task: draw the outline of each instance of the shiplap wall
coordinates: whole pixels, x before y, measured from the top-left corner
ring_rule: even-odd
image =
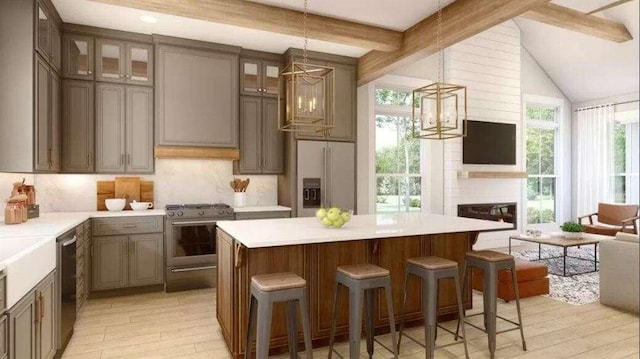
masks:
[[[525,180],[519,179],[458,179],[458,171],[517,171],[524,170],[524,162],[522,156],[522,140],[521,63],[520,30],[513,21],[508,21],[451,47],[445,53],[445,81],[467,86],[468,119],[473,120],[516,124],[516,165],[462,165],[462,140],[458,139],[445,141],[444,182],[444,214],[457,215],[457,204],[468,203],[518,202],[518,228],[522,229],[523,223],[522,191]],[[506,245],[509,235],[514,231],[482,234],[478,243],[474,248],[494,247]]]

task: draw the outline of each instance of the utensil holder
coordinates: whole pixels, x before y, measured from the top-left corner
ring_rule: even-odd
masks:
[[[235,192],[234,195],[234,207],[242,207],[246,206],[246,192]]]

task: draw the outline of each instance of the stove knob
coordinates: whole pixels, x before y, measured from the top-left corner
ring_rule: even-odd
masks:
[[[221,215],[224,215],[225,211],[223,210],[219,210],[219,212],[217,212]]]
[[[168,211],[170,212],[167,212],[167,216],[172,217],[176,214],[172,211]]]
[[[227,214],[233,214],[233,210],[231,209],[227,209],[226,213],[227,211]]]
[[[199,214],[200,216],[204,216],[205,212],[204,211],[200,211]]]
[[[181,217],[182,215],[183,217],[183,212],[182,211],[178,211],[177,214],[177,216]]]

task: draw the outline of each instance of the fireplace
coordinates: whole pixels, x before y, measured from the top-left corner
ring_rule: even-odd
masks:
[[[514,229],[517,229],[517,203],[484,203],[480,204],[458,204],[458,216],[461,217],[473,218],[487,220],[510,223],[512,224]]]

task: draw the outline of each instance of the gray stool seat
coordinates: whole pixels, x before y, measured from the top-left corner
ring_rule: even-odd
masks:
[[[251,278],[252,284],[262,291],[272,291],[289,289],[302,287],[306,286],[306,280],[293,273],[273,273],[275,274],[256,275]]]
[[[526,352],[526,342],[524,337],[522,319],[519,298],[519,293],[515,263],[514,257],[504,253],[487,250],[481,251],[471,251],[466,253],[465,258],[465,264],[463,270],[463,291],[467,285],[466,281],[469,267],[475,267],[483,270],[483,296],[484,312],[472,315],[484,315],[484,328],[479,327],[471,323],[467,322],[466,323],[488,334],[488,343],[491,359],[495,356],[497,328],[496,322],[498,318],[513,324],[513,328],[501,330],[500,333],[516,330],[520,331],[523,349]],[[497,315],[497,291],[498,271],[509,270],[511,274],[516,303],[518,323]],[[456,338],[458,331],[456,330]]]
[[[365,326],[368,357],[373,358],[374,348],[374,304],[375,290],[384,289],[386,297],[390,329],[392,340],[392,349],[388,348],[378,341],[378,343],[393,353],[396,359],[398,355],[391,288],[391,278],[388,270],[371,264],[357,264],[337,267],[333,306],[333,317],[330,337],[328,358],[332,359],[336,325],[339,291],[341,287],[349,288],[349,359],[360,359],[360,345],[363,315],[363,299],[366,304]]]
[[[432,256],[426,256],[428,257],[411,258],[407,260],[408,263],[425,269],[430,269],[434,270],[452,268],[457,268],[458,266],[457,262],[450,260],[438,257]]]
[[[298,333],[297,326],[298,320],[296,307],[299,307],[303,329],[306,358],[312,359],[312,349],[309,318],[308,299],[308,294],[305,280],[294,273],[273,273],[275,274],[256,275],[251,278],[251,288],[247,331],[246,336],[244,359],[251,358],[252,342],[256,337],[256,359],[267,359],[269,350],[272,314],[273,304],[277,302],[286,302],[287,333],[290,358],[293,359],[297,358],[297,341]]]
[[[426,359],[434,359],[435,349],[457,344],[458,335],[443,327],[440,328],[450,333],[455,335],[456,342],[436,347],[435,342],[438,328],[437,319],[437,312],[438,290],[439,280],[447,278],[453,280],[455,284],[459,318],[458,326],[462,320],[462,344],[464,345],[465,357],[469,358],[468,354],[464,323],[464,313],[458,273],[458,266],[457,262],[443,258],[432,256],[427,257],[411,258],[407,260],[404,288],[402,311],[398,343],[398,350],[400,347],[404,326],[407,295],[408,280],[410,275],[419,277],[422,281],[422,310],[424,318],[424,335],[425,344],[423,345],[415,339],[405,334],[405,336],[425,348],[425,355]]]
[[[359,280],[373,278],[388,276],[391,274],[388,270],[375,265],[369,264],[355,264],[357,265],[339,266],[336,270],[341,273],[350,278]]]

